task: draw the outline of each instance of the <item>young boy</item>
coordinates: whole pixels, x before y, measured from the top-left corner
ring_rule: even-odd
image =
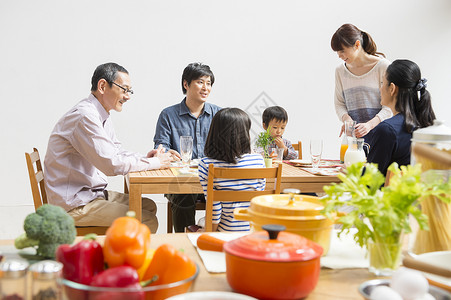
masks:
[[[290,141],[282,137],[283,134],[288,121],[288,117],[287,113],[285,109],[279,106],[273,106],[265,109],[262,116],[263,124],[264,129],[270,128],[271,136],[275,139],[269,147],[278,147],[279,149],[284,148],[283,159],[286,160],[297,159],[297,154],[292,145]]]

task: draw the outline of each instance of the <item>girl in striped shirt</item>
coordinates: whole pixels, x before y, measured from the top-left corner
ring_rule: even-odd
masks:
[[[210,163],[216,167],[239,168],[265,168],[263,157],[259,154],[251,154],[251,145],[249,132],[251,125],[251,121],[249,117],[245,112],[238,108],[225,108],[216,113],[212,121],[206,142],[204,152],[206,157],[202,158],[199,164],[199,177],[206,199],[207,199],[208,168]],[[238,207],[249,207],[250,202],[213,202],[213,231],[249,231],[250,227],[249,222],[235,220],[233,216],[234,209]],[[261,191],[265,189],[265,179],[248,179],[244,180],[236,179],[216,179],[214,182],[214,189],[221,190],[238,190],[251,191],[256,190]]]

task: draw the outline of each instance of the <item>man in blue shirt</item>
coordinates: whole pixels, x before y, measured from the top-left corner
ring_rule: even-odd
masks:
[[[205,143],[213,117],[221,108],[213,104],[206,103],[208,97],[215,79],[213,73],[208,65],[197,63],[191,63],[184,70],[182,77],[182,91],[186,96],[181,103],[165,108],[160,114],[157,124],[154,139],[156,149],[160,144],[168,150],[173,149],[180,153],[180,136],[189,136],[193,137],[193,150],[192,159],[201,158],[204,156],[204,149]],[[184,232],[185,227],[195,224],[195,208],[196,200],[205,200],[204,194],[167,194],[166,196],[171,203],[172,211],[172,216],[175,232]]]

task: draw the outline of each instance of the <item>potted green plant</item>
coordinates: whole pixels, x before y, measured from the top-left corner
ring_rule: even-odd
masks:
[[[421,180],[421,164],[398,167],[394,162],[388,169],[391,173],[389,186],[383,186],[385,179],[378,169],[376,164],[355,163],[347,168],[346,172],[337,175],[343,182],[324,187],[326,194],[321,200],[325,206],[322,213],[329,217],[335,217],[337,212],[344,206],[350,207],[351,211],[338,219],[338,223],[343,224],[339,235],[353,227],[358,230],[353,239],[362,247],[367,247],[370,263],[370,272],[380,275],[388,275],[399,266],[402,244],[402,235],[411,232],[409,216],[413,216],[421,229],[428,230],[428,220],[426,215],[421,212],[419,205],[423,197],[434,196],[445,202],[449,202],[449,196],[451,192],[451,179],[447,182],[439,180],[425,182]]]
[[[270,128],[268,127],[266,131],[260,132],[256,140],[256,146],[263,149],[263,154],[266,168],[267,167],[271,167],[272,165],[272,157],[270,156],[269,149],[269,145],[273,142],[274,138],[271,136],[270,132]]]

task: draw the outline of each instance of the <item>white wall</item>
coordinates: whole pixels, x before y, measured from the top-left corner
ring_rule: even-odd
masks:
[[[451,124],[449,90],[451,79],[451,0],[391,0],[369,1],[355,0],[299,1],[231,1],[119,1],[115,0],[93,1],[86,0],[68,1],[20,1],[2,0],[0,4],[0,58],[1,109],[0,126],[1,156],[0,238],[10,238],[19,234],[24,216],[33,210],[31,194],[24,156],[24,152],[36,147],[45,155],[49,134],[59,117],[77,102],[89,94],[91,76],[96,66],[105,62],[114,61],[126,67],[130,73],[135,95],[120,114],[113,113],[116,131],[125,148],[144,153],[152,147],[156,120],[162,108],[182,100],[180,80],[183,69],[190,62],[200,61],[210,65],[217,78],[209,100],[221,106],[233,106],[245,109],[258,121],[252,126],[255,132],[259,132],[259,114],[268,98],[257,98],[264,92],[276,104],[286,108],[290,117],[285,136],[293,141],[321,137],[325,142],[325,157],[337,158],[339,148],[339,124],[333,108],[334,68],[341,62],[330,48],[330,37],[341,24],[351,22],[371,34],[388,59],[407,58],[417,62],[428,82],[437,116]],[[113,189],[122,190],[122,179],[118,177],[111,180]]]

